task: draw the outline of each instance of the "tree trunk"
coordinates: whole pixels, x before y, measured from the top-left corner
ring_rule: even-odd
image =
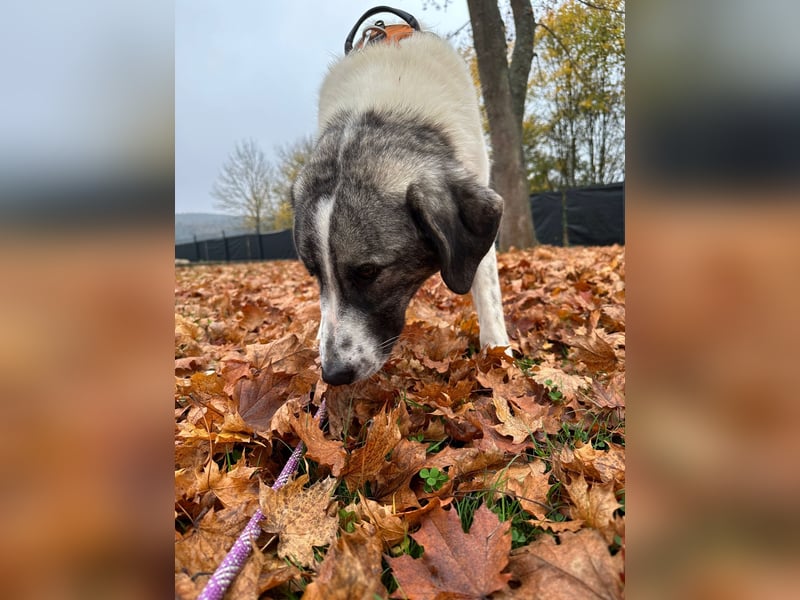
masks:
[[[517,35],[511,68],[508,63],[504,26],[496,0],[468,0],[469,9],[483,97],[488,119],[493,157],[491,175],[493,187],[504,198],[504,211],[500,226],[499,241],[500,251],[511,247],[526,248],[536,244],[522,149],[522,123],[524,108],[524,99],[533,51],[533,15],[529,0],[512,0]],[[512,96],[512,85],[519,99],[515,102]]]

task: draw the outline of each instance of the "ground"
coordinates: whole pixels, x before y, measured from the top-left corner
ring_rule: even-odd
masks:
[[[319,321],[318,286],[297,261],[179,267],[176,274],[175,453],[176,595],[194,599],[257,508],[265,513],[257,548],[234,583],[232,598],[433,598],[446,593],[453,597],[532,598],[622,597],[624,587],[625,521],[625,319],[624,248],[614,246],[599,248],[539,248],[498,255],[507,324],[515,356],[479,349],[477,319],[468,296],[453,295],[437,275],[424,285],[408,308],[406,329],[384,370],[362,383],[335,388],[321,382],[315,336]],[[302,439],[307,449],[297,477],[279,492],[269,489],[294,448]],[[311,417],[324,397],[330,414],[322,426]]]

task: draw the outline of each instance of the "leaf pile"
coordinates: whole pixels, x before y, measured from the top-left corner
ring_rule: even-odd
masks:
[[[437,275],[425,284],[408,307],[406,329],[383,370],[363,383],[331,388],[321,381],[316,336],[320,316],[317,286],[297,261],[195,266],[177,270],[175,330],[175,482],[176,596],[195,598],[258,506],[266,514],[257,546],[229,594],[237,598],[437,598],[622,597],[624,584],[625,386],[624,250],[620,248],[538,248],[498,256],[506,316],[515,359],[498,350],[479,350],[478,322],[469,297],[452,294]],[[295,445],[302,440],[307,447],[300,474],[278,493],[269,489]],[[324,397],[331,414],[323,431],[311,415]]]

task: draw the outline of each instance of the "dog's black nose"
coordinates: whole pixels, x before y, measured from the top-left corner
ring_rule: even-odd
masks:
[[[355,378],[355,370],[348,366],[341,364],[334,364],[332,368],[328,369],[322,368],[322,377],[325,382],[334,385],[342,385],[352,383]]]

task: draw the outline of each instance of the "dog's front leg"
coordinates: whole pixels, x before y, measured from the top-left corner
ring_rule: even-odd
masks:
[[[495,248],[492,246],[479,264],[471,288],[472,298],[477,311],[480,330],[480,342],[482,347],[489,346],[509,346],[509,341],[505,325],[499,281]]]

